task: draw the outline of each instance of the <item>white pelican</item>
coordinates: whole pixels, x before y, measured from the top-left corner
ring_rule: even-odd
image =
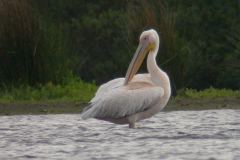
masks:
[[[127,71],[125,78],[119,78],[112,80],[105,84],[101,85],[96,94],[94,98],[90,101],[90,105],[83,112],[82,117],[83,119],[94,118],[101,120],[109,121],[113,123],[120,124],[129,124],[129,128],[135,128],[135,122],[148,118],[156,114],[162,110],[167,103],[169,99],[171,94],[171,90],[169,78],[167,74],[158,67],[155,60],[159,47],[159,38],[157,32],[152,29],[151,30],[145,31],[141,34],[140,39],[139,45],[131,62]],[[149,52],[147,60],[147,67],[149,74],[139,74],[135,75],[148,52]]]

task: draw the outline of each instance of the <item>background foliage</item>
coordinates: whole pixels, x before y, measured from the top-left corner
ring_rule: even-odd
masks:
[[[240,54],[240,1],[186,0],[144,0],[140,1],[136,0],[105,1],[89,0],[0,0],[0,56],[2,61],[0,67],[0,82],[2,87],[15,86],[23,84],[34,86],[51,82],[55,84],[63,84],[63,80],[71,70],[75,76],[78,76],[86,82],[91,82],[95,81],[98,85],[116,77],[123,77],[138,44],[138,39],[141,32],[146,29],[153,28],[157,30],[161,38],[160,51],[157,59],[159,66],[169,74],[172,83],[173,93],[176,94],[179,89],[188,87],[200,90],[211,87],[217,88],[240,89],[240,68],[239,64]],[[140,72],[146,72],[146,64],[141,67]]]
[[[15,86],[26,85],[35,86],[38,84],[45,84],[49,82],[57,83],[61,83],[64,77],[71,68],[67,60],[72,49],[68,47],[67,34],[60,31],[59,27],[54,24],[49,23],[39,15],[38,11],[26,1],[24,0],[19,1],[15,0],[10,1],[6,0],[2,0],[1,3],[0,22],[1,26],[0,35],[0,56],[1,60],[0,69],[0,84],[2,87],[9,88],[9,86]]]

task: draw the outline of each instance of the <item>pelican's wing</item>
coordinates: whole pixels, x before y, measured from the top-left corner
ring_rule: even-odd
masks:
[[[117,89],[115,88],[121,87],[123,86],[125,78],[119,78],[112,80],[100,86],[96,93],[94,98],[95,98],[106,92],[108,92],[110,90]],[[133,77],[132,82],[146,82],[152,84],[152,81],[149,74],[138,74]]]
[[[105,92],[106,92],[115,88],[117,88],[121,86],[123,86],[124,80],[124,78],[119,78],[112,80],[100,86],[95,95],[96,97],[104,93]]]
[[[83,120],[84,119],[93,118],[119,118],[137,113],[145,110],[150,108],[156,104],[162,97],[164,93],[164,90],[160,87],[156,87],[150,84],[145,82],[141,83],[137,83],[133,83],[130,85],[117,88],[104,93],[100,96],[96,97],[91,101],[91,105],[85,109],[82,115]]]
[[[100,96],[104,93],[109,91],[110,90],[117,89],[115,88],[121,87],[123,86],[125,78],[118,78],[113,80],[112,80],[100,86],[96,93],[94,98],[91,100],[91,104],[98,96]],[[152,84],[152,81],[149,74],[138,74],[133,77],[132,82],[146,82]]]

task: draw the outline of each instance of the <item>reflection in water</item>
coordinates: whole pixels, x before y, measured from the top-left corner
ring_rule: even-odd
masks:
[[[240,159],[240,110],[207,110],[205,111],[184,111],[162,112],[151,118],[137,123],[138,129],[129,129],[127,125],[118,125],[107,122],[90,119],[86,121],[82,120],[80,115],[76,114],[62,115],[40,115],[0,116],[0,159],[22,158],[57,159],[137,159]]]

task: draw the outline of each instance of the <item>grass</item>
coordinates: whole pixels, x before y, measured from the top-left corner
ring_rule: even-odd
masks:
[[[171,98],[168,104],[164,109],[164,111],[181,110],[196,110],[217,109],[240,109],[240,91],[238,90],[232,91],[234,90],[226,89],[217,89],[210,87],[209,89],[205,89],[201,91],[198,91],[194,89],[182,89],[178,91],[179,94],[175,97]]]
[[[208,99],[225,98],[240,98],[240,91],[238,90],[234,91],[229,89],[215,89],[212,87],[208,88],[210,89],[201,90],[203,91],[198,91],[194,89],[183,89],[178,92],[179,93],[177,97],[176,95],[176,99],[186,98],[197,99]]]
[[[66,83],[63,85],[55,85],[50,82],[45,85],[38,85],[38,87],[23,86],[23,85],[18,88],[12,87],[11,90],[0,90],[0,115],[7,115],[30,114],[46,114],[51,113],[49,114],[70,113],[81,113],[83,108],[91,99],[94,95],[98,87],[94,84],[86,83],[80,80],[79,78],[71,76],[71,78],[65,79]]]
[[[38,87],[22,86],[18,88],[14,88],[14,87],[10,90],[0,90],[0,115],[7,115],[30,114],[48,114],[71,113],[81,113],[83,109],[87,104],[93,97],[98,88],[95,84],[85,83],[78,78],[73,77],[66,79],[65,85],[54,85],[53,83],[49,83],[45,85],[39,85]],[[192,110],[215,109],[240,109],[240,90],[236,91],[225,89],[215,89],[211,87],[202,91],[198,91],[190,89],[183,89],[179,91],[179,95],[171,98],[164,111],[183,110]]]
[[[84,103],[90,101],[91,99],[94,95],[97,89],[97,86],[93,84],[87,83],[85,83],[78,78],[76,78],[72,77],[72,78],[68,80],[67,84],[63,85],[54,85],[54,84],[50,82],[45,85],[38,85],[38,87],[23,86],[23,85],[18,88],[14,88],[13,86],[11,90],[2,90],[0,93],[0,103],[18,103],[27,102],[32,103],[47,102],[51,101],[58,102],[79,102]]]

